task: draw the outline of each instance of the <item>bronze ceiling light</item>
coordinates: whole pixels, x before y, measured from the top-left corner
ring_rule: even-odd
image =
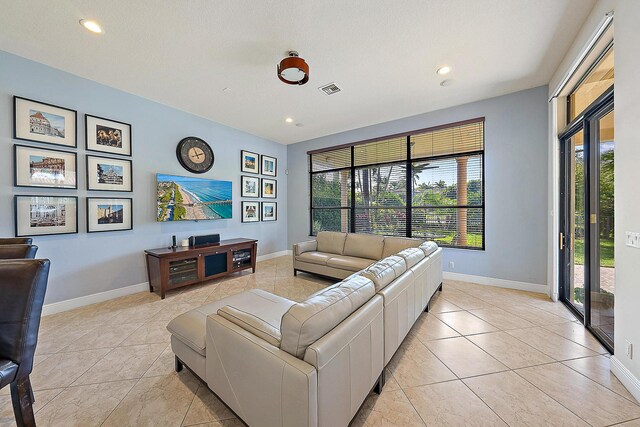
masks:
[[[278,78],[284,83],[294,85],[303,85],[309,81],[309,67],[305,60],[299,57],[298,53],[295,51],[290,51],[289,56],[281,61],[277,67]]]

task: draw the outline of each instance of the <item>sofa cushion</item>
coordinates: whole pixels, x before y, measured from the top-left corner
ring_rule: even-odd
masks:
[[[280,324],[273,324],[268,321],[264,320],[253,314],[244,310],[238,309],[230,305],[220,308],[217,312],[217,314],[256,336],[263,339],[272,345],[279,347],[281,338],[280,329]]]
[[[320,231],[317,236],[317,251],[334,254],[343,254],[344,246],[346,237],[346,233],[324,231]]]
[[[429,256],[431,253],[435,252],[438,248],[437,244],[432,241],[428,241],[423,243],[418,247],[425,253],[425,256]]]
[[[402,250],[409,248],[415,248],[425,241],[424,239],[420,239],[397,237],[385,237],[382,258],[385,258],[391,255],[395,255]]]
[[[385,238],[379,235],[348,233],[346,239],[343,254],[354,257],[371,259],[372,260],[378,260],[382,258],[383,247]]]
[[[206,332],[206,319],[208,315],[217,313],[219,309],[227,305],[232,305],[239,309],[247,311],[263,319],[273,325],[280,325],[282,316],[295,302],[278,296],[259,289],[256,289],[240,293],[189,311],[178,316],[169,322],[167,328],[173,335],[202,356],[206,356],[206,346],[205,342]]]
[[[327,265],[331,267],[352,271],[356,272],[360,270],[364,269],[373,263],[374,261],[370,259],[354,257],[352,256],[340,255],[342,256],[333,256],[327,261]]]
[[[404,273],[407,269],[407,265],[405,260],[401,257],[396,255],[392,255],[381,260],[381,262],[385,263],[393,268],[396,274],[396,277],[398,277]]]
[[[386,258],[371,265],[367,268],[360,272],[361,276],[366,277],[373,281],[375,288],[376,293],[381,290],[406,271],[406,264],[403,258],[396,256]]]
[[[407,270],[415,265],[421,260],[425,258],[424,252],[419,248],[407,248],[397,253],[397,257],[398,256],[402,257],[405,261]]]
[[[374,296],[375,292],[373,282],[365,277],[355,276],[329,287],[322,292],[316,294],[304,301],[291,306],[282,318],[281,329],[281,349],[299,358],[303,358],[307,347],[319,339],[334,328],[345,319]]]
[[[328,253],[322,252],[305,252],[295,257],[295,260],[309,263],[322,265],[326,265],[329,259],[335,256],[335,254]]]

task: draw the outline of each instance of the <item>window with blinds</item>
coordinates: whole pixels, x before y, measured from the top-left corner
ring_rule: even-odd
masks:
[[[313,235],[324,230],[426,238],[435,241],[442,246],[476,249],[484,249],[484,119],[482,118],[370,141],[309,153],[310,171],[310,228]]]

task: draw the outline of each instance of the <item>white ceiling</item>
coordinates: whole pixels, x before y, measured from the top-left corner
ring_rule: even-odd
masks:
[[[0,49],[163,103],[262,137],[287,144],[547,84],[592,7],[595,0],[158,0],[111,0],[107,1],[71,0],[0,0]],[[310,64],[310,82],[304,86],[287,86],[276,78],[276,64],[293,48]],[[82,18],[97,19],[105,28],[105,35],[91,35],[77,23]],[[443,88],[434,70],[445,63],[452,66],[453,85]],[[343,91],[330,97],[323,94],[317,87],[334,81]],[[294,124],[285,123],[285,117],[293,117]]]

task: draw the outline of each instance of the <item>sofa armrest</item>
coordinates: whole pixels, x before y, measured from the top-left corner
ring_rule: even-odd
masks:
[[[295,357],[220,316],[214,314],[207,317],[206,331],[206,380],[209,387],[244,421],[249,425],[276,425],[284,427],[309,426],[317,426],[318,383],[316,369],[311,365]]]
[[[302,254],[303,253],[308,252],[312,252],[317,250],[317,240],[311,240],[309,241],[301,242],[293,245],[293,252],[294,256],[297,256]]]
[[[270,344],[279,348],[281,339],[281,334],[279,328],[252,314],[229,305],[221,308],[217,311],[217,314],[245,330],[268,342]]]

